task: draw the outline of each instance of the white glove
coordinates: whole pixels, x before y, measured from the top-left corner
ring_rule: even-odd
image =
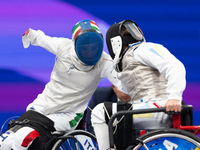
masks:
[[[29,29],[23,34],[22,39],[23,47],[26,48],[28,48],[30,44],[29,33]]]

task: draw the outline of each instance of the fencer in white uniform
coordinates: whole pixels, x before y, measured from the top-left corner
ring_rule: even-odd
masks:
[[[75,129],[82,117],[87,104],[102,78],[106,78],[117,87],[122,90],[120,81],[116,77],[116,71],[112,68],[113,60],[109,55],[103,51],[103,37],[97,24],[91,20],[82,20],[75,25],[72,30],[72,39],[64,38],[50,37],[46,35],[40,30],[28,29],[22,37],[23,44],[25,48],[28,48],[30,44],[35,46],[39,46],[56,55],[56,61],[49,81],[46,85],[42,93],[38,95],[34,101],[27,106],[27,111],[33,110],[42,114],[53,121],[55,130],[58,131],[63,131],[67,132]],[[35,129],[26,126],[21,128],[14,132],[10,130],[0,136],[0,150],[11,150],[11,148],[15,150],[27,150],[35,138],[40,135]],[[32,139],[27,137],[31,135]]]
[[[130,109],[140,109],[162,107],[166,107],[166,111],[171,111],[180,112],[181,108],[182,94],[185,88],[186,84],[186,80],[185,78],[186,74],[184,65],[172,54],[163,45],[149,42],[147,43],[141,30],[135,22],[131,20],[126,20],[121,22],[113,24],[107,31],[106,39],[109,52],[111,56],[114,60],[114,66],[118,73],[118,77],[122,82],[131,98],[130,104],[132,104]],[[105,120],[105,111],[104,104],[99,104],[93,109],[91,119],[92,117],[92,122],[99,146],[100,150],[104,150],[109,148],[108,127]],[[146,115],[133,115],[133,121],[136,127],[136,128],[151,129],[160,129],[164,128],[169,127],[170,123],[169,118],[166,114],[162,113],[153,113]],[[117,105],[113,104],[112,111],[113,115],[117,110]]]

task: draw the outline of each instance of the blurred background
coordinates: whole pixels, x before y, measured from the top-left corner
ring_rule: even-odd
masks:
[[[105,38],[106,31],[113,23],[128,19],[135,20],[144,33],[145,37],[148,42],[153,42],[162,44],[184,64],[187,72],[187,86],[184,92],[183,98],[186,104],[193,105],[194,109],[194,124],[200,124],[200,73],[200,0],[161,0],[103,0],[99,1],[85,0],[17,0],[0,0],[0,128],[8,118],[21,115],[25,110],[27,105],[35,99],[39,93],[41,93],[45,85],[49,80],[50,76],[55,60],[55,56],[47,51],[39,47],[31,46],[27,49],[24,49],[22,43],[22,35],[28,28],[32,28],[36,30],[40,29],[47,35],[51,36],[71,38],[71,30],[75,23],[84,19],[91,19],[96,21]],[[99,86],[110,86],[110,81],[103,79]],[[104,50],[108,52],[105,43]]]

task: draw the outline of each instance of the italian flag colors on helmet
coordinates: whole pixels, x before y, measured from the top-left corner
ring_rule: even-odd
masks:
[[[72,39],[75,40],[75,39],[78,34],[79,33],[84,30],[88,29],[92,29],[96,30],[100,32],[99,28],[95,22],[91,20],[83,20],[77,23],[76,24],[73,28],[72,31]]]

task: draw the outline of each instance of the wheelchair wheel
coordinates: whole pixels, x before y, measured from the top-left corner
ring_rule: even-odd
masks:
[[[127,150],[200,150],[200,138],[193,134],[187,131],[175,129],[167,129],[163,130],[158,130],[147,133],[143,135],[138,138],[136,144],[133,145],[128,147]]]
[[[76,130],[69,132],[58,138],[58,140],[54,145],[52,149],[53,150],[86,150],[84,149],[91,150],[99,150],[96,138],[95,137],[95,136],[88,132],[83,130]]]

